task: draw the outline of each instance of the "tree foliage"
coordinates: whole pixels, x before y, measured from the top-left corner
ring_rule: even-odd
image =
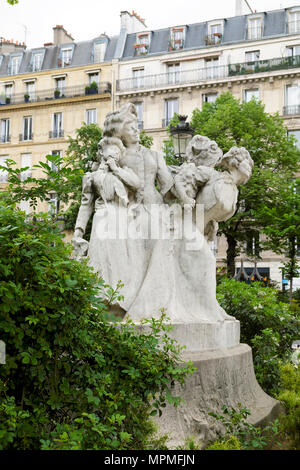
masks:
[[[168,401],[177,405],[179,398],[171,395],[170,385],[173,380],[183,383],[185,376],[192,371],[191,364],[181,365],[179,357],[180,350],[167,334],[168,327],[163,325],[164,318],[150,322],[150,334],[138,334],[131,323],[117,326],[105,320],[106,309],[104,301],[106,294],[111,297],[112,293],[88,266],[71,258],[71,247],[64,242],[53,222],[46,217],[35,220],[25,220],[23,213],[0,203],[0,322],[1,338],[6,344],[6,364],[1,366],[0,397],[0,448],[21,450],[45,448],[64,449],[138,449],[150,446],[149,436],[153,430],[149,422],[150,414],[159,413]]]
[[[300,318],[292,311],[287,303],[278,302],[276,289],[268,287],[263,287],[258,283],[253,283],[249,285],[245,283],[230,279],[224,278],[217,287],[217,297],[220,304],[228,314],[233,316],[239,320],[241,324],[241,342],[253,346],[254,365],[257,379],[264,390],[273,394],[278,392],[279,388],[279,364],[283,361],[289,360],[291,355],[291,347],[293,340],[298,339],[299,333],[299,324]]]
[[[286,183],[291,181],[297,169],[299,158],[299,152],[295,147],[293,138],[287,136],[287,130],[278,114],[272,115],[266,113],[263,104],[253,99],[249,102],[240,102],[229,93],[222,93],[214,103],[203,103],[203,110],[194,109],[191,124],[197,134],[201,134],[215,140],[222,150],[226,152],[233,146],[246,147],[254,161],[254,167],[252,176],[248,183],[240,187],[236,213],[229,221],[220,224],[220,233],[225,235],[228,243],[227,262],[230,274],[234,275],[234,260],[238,253],[240,247],[244,245],[251,232],[261,232],[266,227],[266,221],[262,207],[280,206],[282,199],[282,188],[286,187]]]

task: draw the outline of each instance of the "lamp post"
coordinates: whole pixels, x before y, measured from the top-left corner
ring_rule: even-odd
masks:
[[[188,122],[186,122],[187,116],[178,115],[179,121],[178,126],[170,126],[170,132],[172,136],[173,145],[174,149],[174,156],[182,161],[184,158],[186,153],[186,149],[188,145],[194,134],[194,130],[190,126]]]

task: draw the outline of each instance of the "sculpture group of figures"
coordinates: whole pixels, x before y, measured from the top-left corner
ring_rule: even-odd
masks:
[[[121,292],[124,299],[117,302],[115,307],[138,323],[143,318],[159,317],[161,309],[165,309],[173,323],[217,322],[231,319],[219,305],[216,299],[216,261],[209,243],[215,238],[219,222],[227,220],[235,213],[238,193],[238,186],[247,182],[252,173],[253,161],[245,148],[232,147],[225,155],[215,142],[206,137],[196,135],[187,146],[185,162],[179,166],[168,166],[162,154],[139,145],[139,134],[136,107],[128,103],[119,110],[108,114],[104,123],[103,138],[99,143],[98,162],[94,164],[91,171],[84,176],[81,206],[78,215],[72,244],[78,257],[88,256],[90,265],[102,276],[106,283],[115,288],[120,280],[124,286]],[[182,220],[189,213],[193,232],[199,243],[191,244],[191,238],[185,233],[174,237],[174,221]],[[163,236],[149,236],[149,226],[158,228],[160,216],[170,212],[169,207],[177,208],[165,226]],[[141,233],[146,236],[118,236],[124,227],[116,227],[116,212],[118,221],[122,221],[129,214],[131,232]],[[92,230],[89,243],[83,239],[88,221],[93,216]],[[198,207],[202,208],[203,217],[200,224],[196,216]],[[106,236],[102,235],[105,226]]]

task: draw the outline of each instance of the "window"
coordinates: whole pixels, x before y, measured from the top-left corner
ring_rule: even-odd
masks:
[[[143,103],[139,102],[138,103],[134,103],[137,111],[138,119],[138,127],[139,129],[143,129]]]
[[[73,48],[65,48],[61,50],[61,67],[63,67],[71,65],[72,56],[73,50]]]
[[[260,96],[259,89],[252,89],[248,90],[244,90],[244,102],[248,102],[252,100],[252,99],[259,100],[260,98]]]
[[[65,77],[59,77],[55,79],[56,91],[57,89],[60,93],[60,96],[63,96],[65,93]]]
[[[148,33],[146,34],[141,34],[137,35],[136,43],[134,46],[136,53],[135,51],[135,55],[144,55],[148,53],[150,42],[150,38]]]
[[[183,48],[184,42],[184,29],[183,27],[181,28],[175,28],[171,30],[171,36],[169,46],[169,50],[179,50]]]
[[[250,231],[247,236],[246,247],[246,253],[248,254],[246,255],[259,257],[260,250],[259,239],[259,234],[258,232]]]
[[[250,62],[254,62],[259,60],[260,58],[260,50],[255,50],[257,51],[250,51],[245,53],[245,60],[247,63]]]
[[[26,181],[27,179],[27,178],[31,177],[32,171],[32,156],[30,153],[26,153],[21,155],[21,168],[27,168],[26,170],[22,171],[21,176],[21,181]]]
[[[168,83],[171,84],[179,83],[180,79],[180,64],[178,63],[174,64],[171,64],[167,66],[168,79]]]
[[[1,132],[0,141],[1,143],[5,143],[10,142],[10,120],[8,119],[1,119]]]
[[[5,97],[10,99],[11,101],[12,95],[13,85],[11,84],[7,85],[5,85]]]
[[[218,23],[220,24],[213,24],[209,25],[209,37],[208,35],[209,42],[207,42],[211,45],[215,44],[219,44],[221,42],[222,34],[222,24]]]
[[[50,134],[50,138],[58,138],[63,137],[64,133],[63,132],[63,114],[61,113],[54,113],[52,116],[52,131]]]
[[[253,40],[258,39],[262,37],[262,18],[250,18],[248,24],[248,39],[252,39]]]
[[[30,95],[29,96],[29,100],[31,101],[34,101],[35,99],[35,82],[33,81],[31,82],[26,82],[26,94]]]
[[[40,71],[42,67],[43,58],[44,54],[42,52],[40,53],[34,53],[32,57],[32,71]]]
[[[296,145],[299,150],[300,150],[300,130],[289,130],[288,132],[288,136],[289,136],[293,135],[296,139],[295,145]],[[300,249],[300,246],[299,247]]]
[[[21,56],[13,56],[12,58],[11,56],[10,69],[10,73],[11,75],[15,75],[18,74],[21,62]]]
[[[107,44],[107,41],[100,41],[102,42],[98,42],[94,43],[94,63],[99,63],[104,61]]]
[[[86,110],[86,119],[85,117],[86,124],[96,124],[97,122],[97,109],[90,109]]]
[[[208,79],[219,78],[220,73],[219,62],[219,58],[209,58],[204,61],[205,67],[205,78]]]
[[[60,166],[58,163],[57,166],[54,162],[50,162],[51,171],[58,172]],[[57,156],[61,157],[62,151],[60,150],[54,150],[56,151],[52,151],[52,156]]]
[[[96,85],[99,85],[99,73],[97,72],[93,72],[95,73],[90,73],[89,76],[89,85],[94,82],[98,84]]]
[[[57,194],[53,193],[52,192],[49,206],[49,211],[51,216],[54,217],[58,215],[59,210],[60,206],[60,202],[58,197]]]
[[[0,183],[4,183],[8,181],[8,171],[7,171],[4,169],[0,169]],[[6,161],[8,158],[8,156],[0,156],[0,166],[7,168],[7,164]]]
[[[291,34],[300,32],[300,11],[289,12],[289,24],[288,22],[289,29],[289,33]]]
[[[136,88],[143,88],[144,84],[144,69],[142,68],[140,69],[133,69],[133,87]]]
[[[19,205],[19,209],[24,212],[26,213],[24,214],[29,214],[30,212],[30,200],[21,200]]]
[[[26,116],[28,117],[23,117],[23,133],[20,140],[27,141],[32,140],[33,136],[32,131],[32,116]]]
[[[300,86],[297,84],[293,85],[290,85],[286,86],[284,115],[285,114],[298,114],[300,111]]]
[[[169,125],[170,123],[170,121],[173,117],[175,113],[178,113],[178,100],[177,98],[175,99],[171,99],[165,100],[165,116],[163,128]]]
[[[300,54],[300,45],[297,45],[293,46],[287,46],[286,49],[286,56],[289,57],[299,56]]]
[[[260,50],[257,50],[255,51],[246,52],[245,55],[245,61],[247,64],[246,68],[246,72],[251,72],[255,70],[255,67],[256,63],[260,58]]]
[[[218,96],[218,93],[211,93],[209,94],[204,94],[202,95],[202,99],[203,103],[206,102],[210,102],[208,103],[215,102]]]

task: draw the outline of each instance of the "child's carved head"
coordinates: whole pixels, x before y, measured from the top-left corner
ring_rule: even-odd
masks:
[[[214,167],[221,161],[223,154],[222,150],[218,146],[216,142],[211,140],[207,137],[199,135],[195,135],[192,139],[188,145],[186,151],[187,161],[195,163],[196,166],[201,166]]]

